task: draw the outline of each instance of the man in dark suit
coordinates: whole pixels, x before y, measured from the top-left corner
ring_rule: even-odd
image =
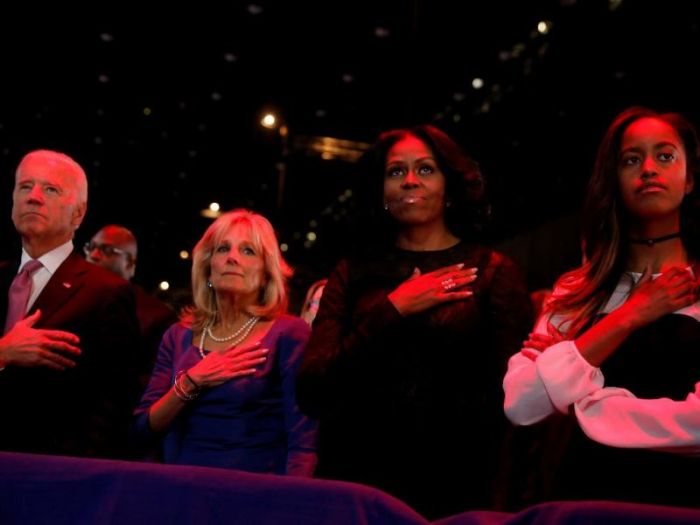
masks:
[[[141,331],[142,347],[139,357],[138,367],[141,386],[146,387],[154,365],[158,348],[165,331],[177,320],[177,315],[172,308],[152,295],[148,294],[141,286],[132,283],[136,304],[136,312]],[[84,252],[87,260],[104,268],[118,275],[127,281],[131,281],[135,275],[137,259],[137,240],[134,234],[128,229],[119,225],[107,225],[99,230],[84,247]]]
[[[13,197],[12,219],[22,241],[21,263],[6,264],[0,271],[0,319],[5,319],[5,331],[0,343],[0,410],[4,421],[0,433],[0,450],[106,457],[123,457],[126,452],[126,439],[130,414],[138,396],[134,366],[134,353],[138,351],[138,326],[134,311],[134,298],[128,283],[74,253],[72,240],[85,215],[87,207],[87,179],[80,165],[64,154],[46,150],[37,150],[25,155],[16,170]]]

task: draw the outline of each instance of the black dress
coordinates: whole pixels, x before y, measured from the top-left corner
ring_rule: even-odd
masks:
[[[398,497],[429,518],[453,514],[473,508],[491,508],[494,479],[498,470],[501,442],[506,427],[501,384],[508,357],[517,350],[532,324],[531,306],[524,282],[514,264],[495,251],[463,243],[441,251],[415,252],[393,249],[386,253],[338,264],[326,285],[297,383],[299,405],[311,416],[320,417],[319,476],[373,485]],[[403,318],[386,297],[418,267],[424,273],[462,262],[479,268],[478,279],[472,284],[473,296],[465,300],[448,303]]]
[[[696,480],[700,472],[700,459],[691,457],[643,449],[626,449],[604,446],[588,438],[576,423],[574,415],[570,415],[571,440],[559,467],[555,471],[549,499],[579,500],[584,499],[612,500],[694,507],[700,506]],[[605,387],[623,387],[642,399],[669,398],[680,402],[695,390],[695,384],[700,378],[700,323],[691,316],[671,314],[639,330],[629,337],[601,367],[605,380]]]

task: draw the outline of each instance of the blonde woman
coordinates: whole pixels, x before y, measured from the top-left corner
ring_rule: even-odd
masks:
[[[285,315],[287,300],[286,282],[292,271],[281,256],[274,230],[265,217],[246,210],[236,210],[220,216],[207,230],[194,249],[192,275],[194,306],[187,310],[178,324],[172,326],[163,338],[151,380],[136,413],[136,431],[141,435],[158,434],[163,436],[163,455],[165,462],[240,469],[249,471],[311,476],[315,465],[316,425],[297,409],[293,381],[309,334],[309,326],[301,319]]]

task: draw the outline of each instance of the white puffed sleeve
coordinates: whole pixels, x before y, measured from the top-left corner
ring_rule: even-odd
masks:
[[[691,393],[682,401],[674,401],[668,398],[650,399],[639,399],[626,389],[608,387],[596,391],[575,404],[575,413],[581,428],[592,439],[608,446],[631,448],[649,448],[678,453],[700,456],[700,382],[695,384],[695,391]]]
[[[573,341],[567,340],[558,343],[548,348],[535,362],[537,372],[552,403],[560,412],[566,412],[569,406],[590,394],[603,387],[604,381],[603,375],[599,368],[594,367],[583,358]]]
[[[504,411],[509,420],[518,425],[530,425],[542,420],[557,410],[566,414],[570,405],[603,387],[604,379],[602,372],[588,363],[580,354],[573,341],[562,341],[548,348],[543,353],[532,349],[525,349],[510,358],[506,375],[503,383],[505,395]]]

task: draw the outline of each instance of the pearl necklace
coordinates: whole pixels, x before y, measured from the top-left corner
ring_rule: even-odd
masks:
[[[211,330],[211,326],[213,325],[213,321],[206,326],[205,330],[208,336],[213,340],[217,342],[224,342],[229,341],[237,337],[246,330],[247,334],[253,326],[258,322],[259,318],[260,317],[254,316],[248,319],[240,328],[230,335],[225,337],[218,337],[214,336]]]
[[[217,342],[222,342],[231,341],[230,346],[234,346],[240,343],[247,338],[255,325],[260,320],[260,316],[253,316],[235,332],[229,336],[221,338],[217,337],[212,334],[211,327],[214,321],[212,320],[203,330],[200,338],[199,353],[203,360],[205,357],[204,348],[205,336],[208,335],[213,340]]]

